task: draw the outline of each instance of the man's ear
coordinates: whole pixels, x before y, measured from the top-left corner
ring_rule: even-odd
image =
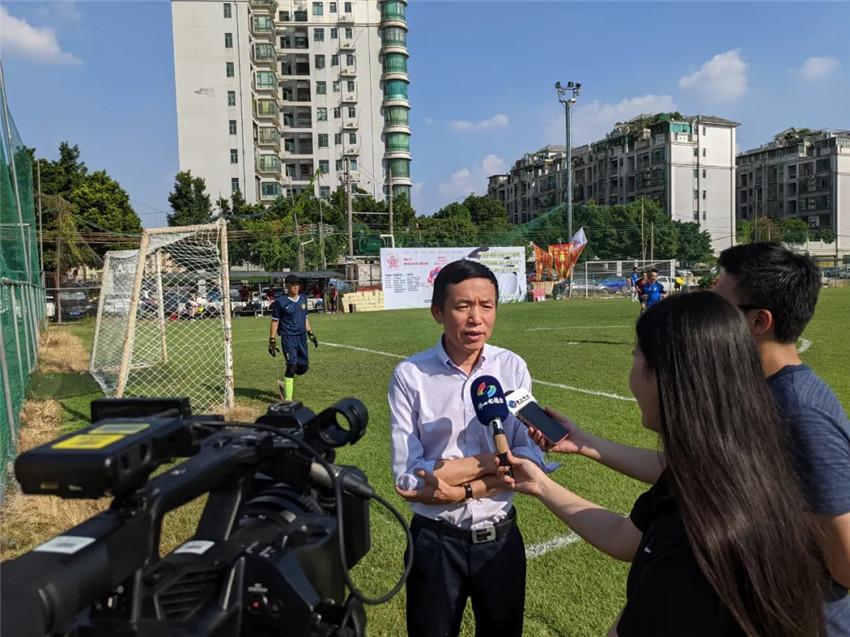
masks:
[[[433,317],[437,323],[442,324],[442,312],[440,307],[436,305],[431,305],[431,313]]]
[[[750,326],[754,336],[763,337],[772,334],[774,327],[774,323],[772,313],[766,309],[759,309],[751,314],[752,316]]]

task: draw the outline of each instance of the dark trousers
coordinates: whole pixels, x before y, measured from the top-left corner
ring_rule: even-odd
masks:
[[[525,594],[526,562],[524,546],[521,534],[516,524],[501,537],[491,542],[474,544],[467,540],[446,535],[435,529],[422,527],[419,516],[414,516],[411,526],[414,540],[414,563],[406,584],[407,602],[407,629],[409,637],[452,637],[458,635],[467,599],[471,598],[476,627],[476,637],[521,637],[522,633]]]

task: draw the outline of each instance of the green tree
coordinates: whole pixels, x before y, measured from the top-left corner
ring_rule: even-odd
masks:
[[[680,261],[688,263],[698,263],[707,261],[712,257],[713,253],[710,234],[707,231],[701,230],[699,224],[694,222],[683,222],[675,221],[674,225],[677,237],[676,244],[675,258]]]
[[[786,218],[779,221],[779,226],[782,233],[782,242],[790,244],[804,244],[808,240],[809,232],[809,225],[801,219],[797,218]]]
[[[206,192],[205,180],[200,177],[192,177],[191,171],[182,171],[176,174],[174,189],[167,197],[174,213],[167,216],[168,226],[182,226],[208,223],[212,221],[210,196]]]

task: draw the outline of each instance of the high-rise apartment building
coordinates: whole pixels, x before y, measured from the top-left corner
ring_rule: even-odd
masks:
[[[850,251],[850,130],[843,131],[796,129],[790,128],[775,135],[772,141],[756,149],[743,152],[737,156],[737,213],[739,219],[754,220],[762,217],[785,218],[789,217],[803,219],[813,231],[812,238],[818,238],[825,231],[830,231],[836,242],[811,241],[808,246],[811,252],[832,254]]]
[[[645,197],[657,200],[673,220],[696,222],[711,234],[714,250],[720,250],[731,245],[735,229],[735,140],[737,123],[722,118],[707,116],[683,116],[677,113],[662,113],[654,115],[642,115],[617,126],[602,140],[572,150],[573,202],[578,205],[591,202],[603,205],[625,204]],[[528,154],[516,162],[508,174],[490,176],[488,195],[504,201],[511,223],[525,223],[562,202],[565,188],[565,147],[547,146],[537,152]]]
[[[313,187],[316,195],[328,196],[350,176],[354,184],[381,199],[387,194],[388,170],[392,175],[393,193],[410,195],[410,139],[407,60],[406,0],[356,0],[332,2],[325,0],[172,0],[172,10],[180,169],[204,178],[213,199],[240,191],[248,202],[270,202],[280,195],[302,192],[317,172]]]

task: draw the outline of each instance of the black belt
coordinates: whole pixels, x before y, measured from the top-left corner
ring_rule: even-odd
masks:
[[[474,544],[479,544],[494,541],[504,536],[513,527],[516,517],[516,509],[512,507],[506,518],[494,524],[471,530],[463,529],[443,521],[429,518],[418,514],[414,514],[414,523],[422,527],[430,529],[440,534],[465,540]]]

